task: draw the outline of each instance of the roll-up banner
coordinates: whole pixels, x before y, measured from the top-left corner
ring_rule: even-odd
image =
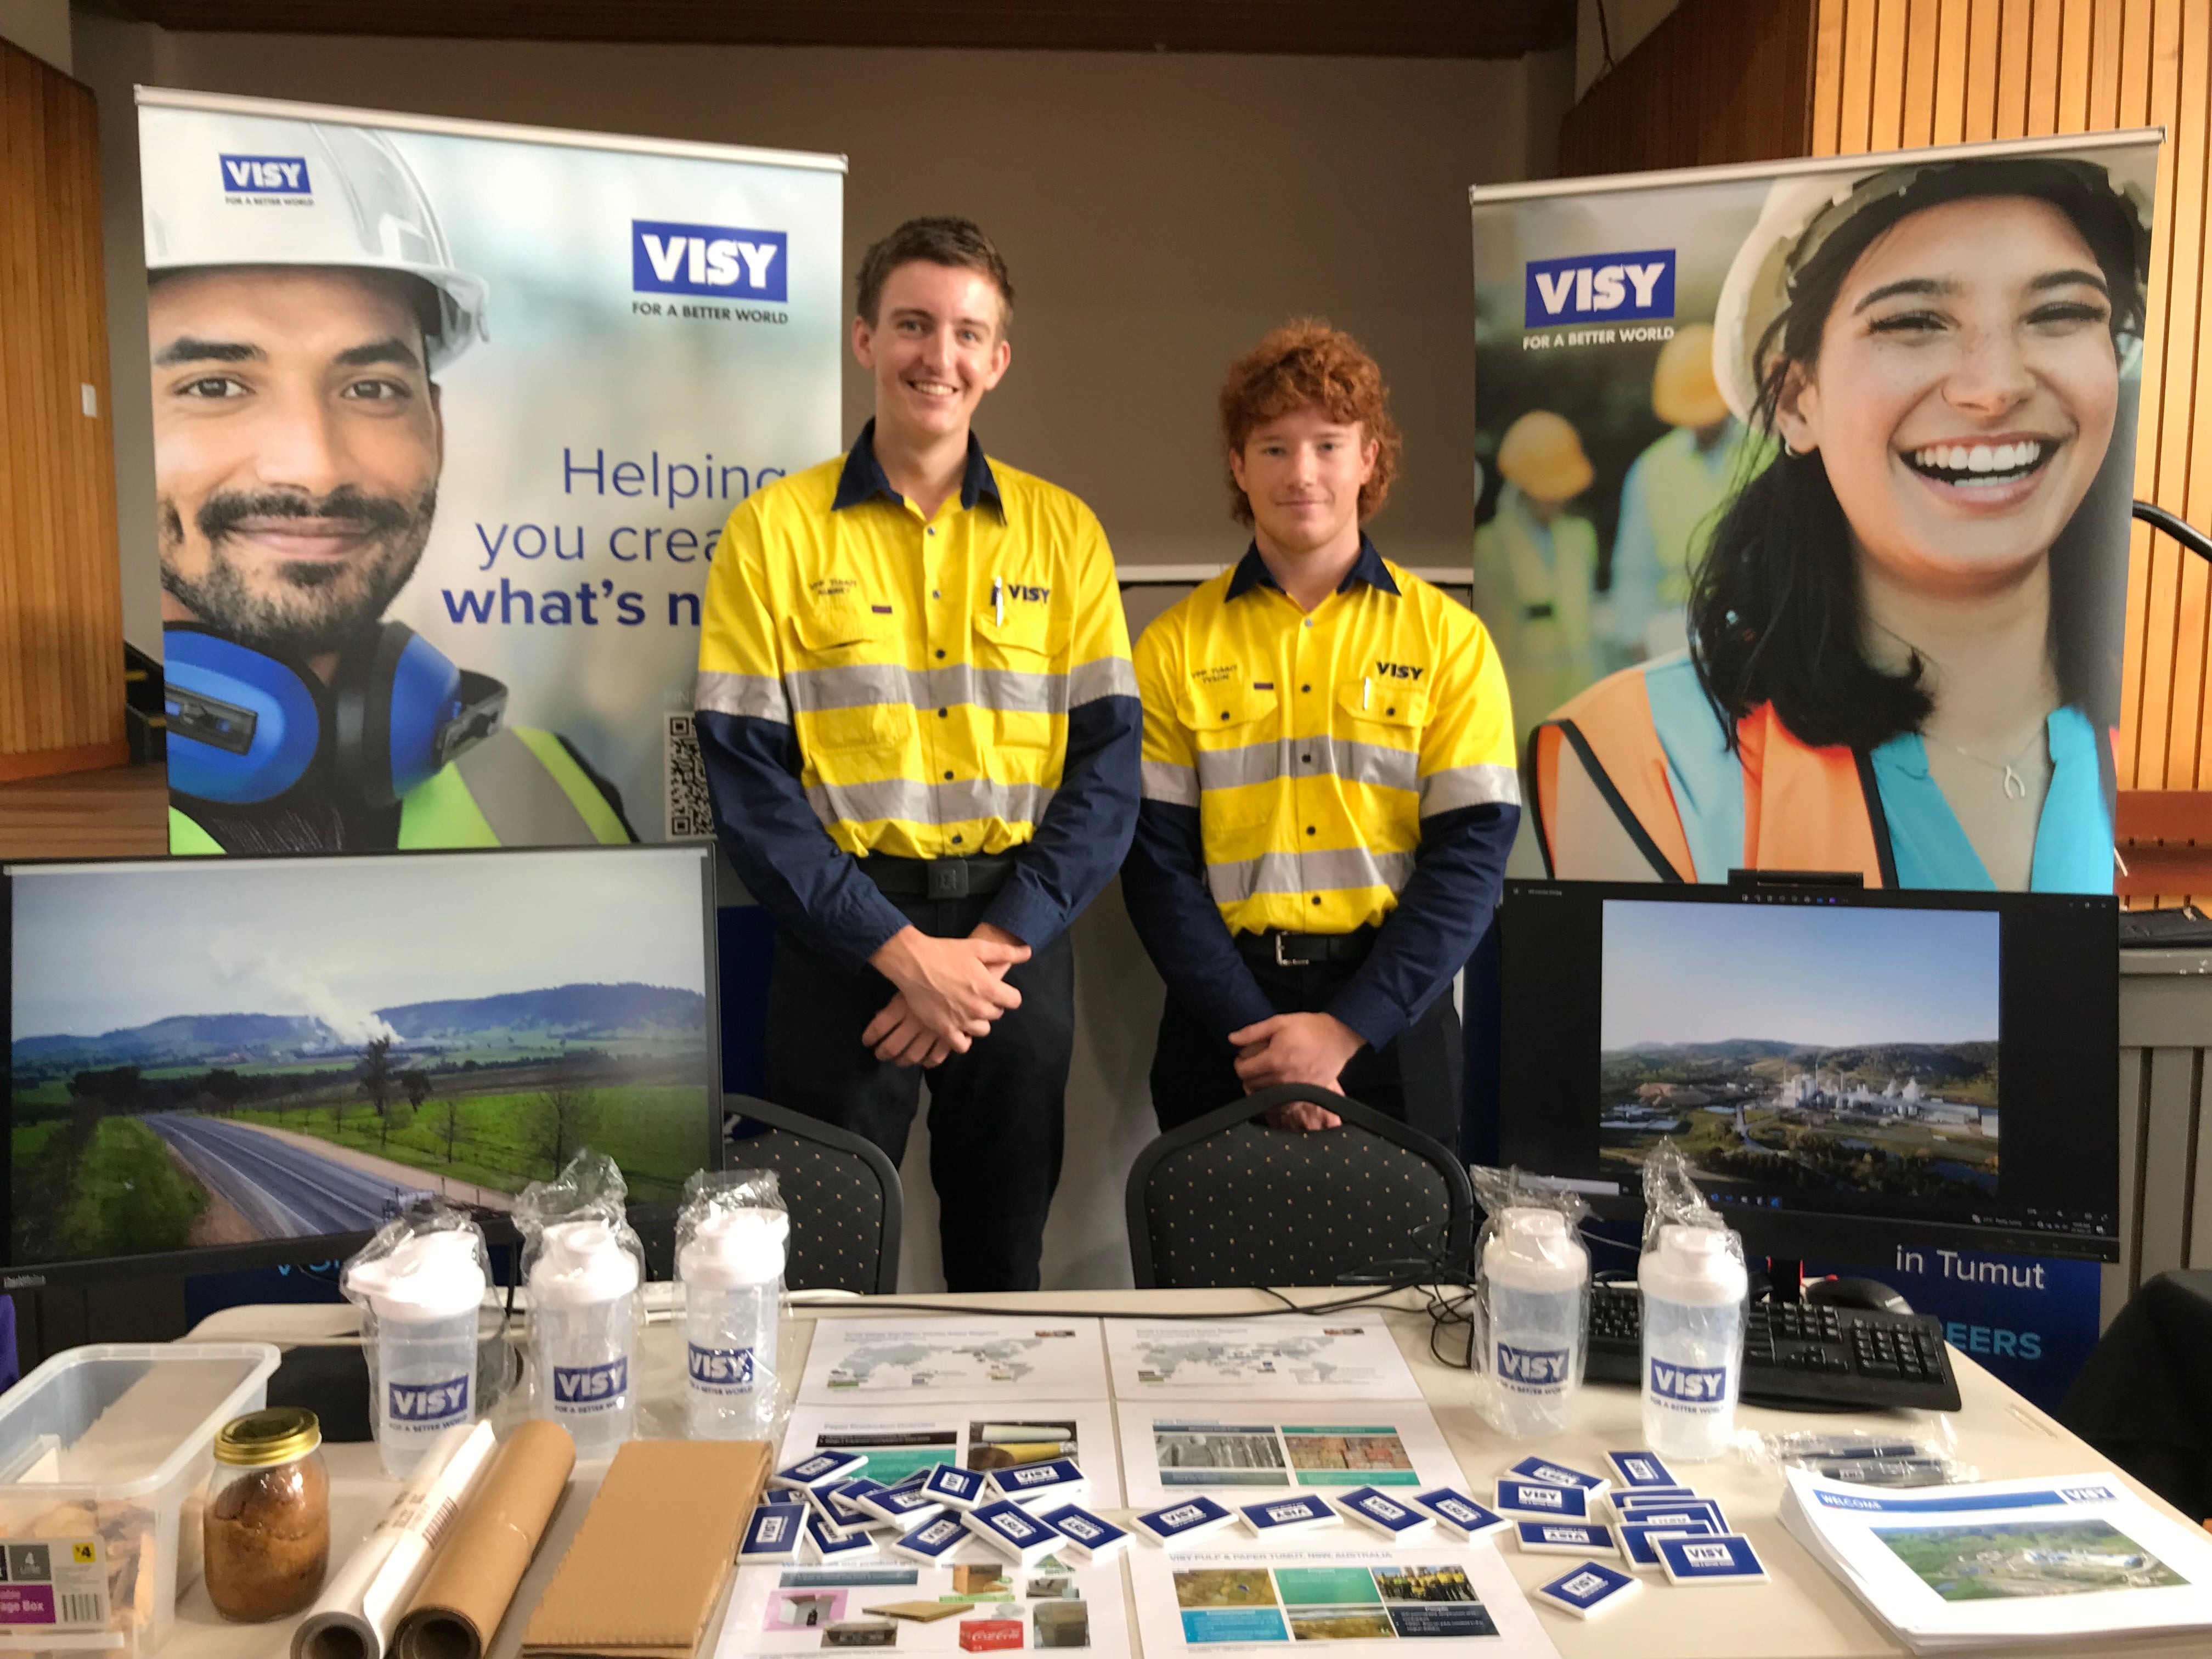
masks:
[[[1549,872],[1562,878],[1725,879],[1731,867],[1862,871],[1869,885],[2108,892],[2134,441],[2159,133],[2143,131],[1474,190],[1479,500],[1473,554],[1477,603],[1506,660],[1536,835]]]
[[[751,491],[839,449],[842,158],[468,123],[141,88],[139,94],[160,558],[163,582],[172,851],[199,854],[659,841],[712,833],[690,712],[708,561],[726,514]]]

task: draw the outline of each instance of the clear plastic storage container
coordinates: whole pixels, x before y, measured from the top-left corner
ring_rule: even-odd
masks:
[[[158,1650],[172,1630],[178,1594],[200,1574],[203,1504],[218,1428],[233,1418],[265,1405],[268,1381],[281,1357],[269,1344],[103,1344],[74,1348],[49,1358],[0,1399],[0,1536],[6,1572],[0,1587],[0,1652],[95,1651],[132,1656]]]

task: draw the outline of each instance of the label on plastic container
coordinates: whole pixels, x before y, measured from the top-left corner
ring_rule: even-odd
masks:
[[[390,1426],[411,1430],[441,1430],[450,1425],[467,1420],[470,1412],[470,1378],[465,1374],[445,1381],[428,1382],[389,1382],[386,1386],[386,1419]]]
[[[1723,1407],[1729,1401],[1727,1368],[1685,1366],[1652,1357],[1648,1365],[1648,1392],[1654,1400],[1679,1410],[1712,1411]]]
[[[1563,1348],[1533,1349],[1516,1346],[1500,1341],[1496,1346],[1496,1373],[1498,1382],[1507,1389],[1519,1393],[1546,1394],[1559,1392],[1569,1380],[1569,1350]]]
[[[695,1343],[688,1345],[688,1369],[691,1387],[702,1392],[731,1395],[752,1393],[756,1385],[755,1351],[752,1347],[718,1348],[702,1346]]]
[[[552,1391],[556,1410],[568,1415],[593,1414],[615,1409],[627,1390],[629,1359],[625,1357],[600,1364],[577,1367],[552,1367]]]
[[[0,1547],[0,1626],[37,1626],[56,1631],[105,1628],[110,1619],[105,1547],[97,1537],[44,1539],[33,1543],[10,1543]]]

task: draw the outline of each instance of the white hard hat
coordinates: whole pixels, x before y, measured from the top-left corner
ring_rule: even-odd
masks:
[[[1749,423],[1758,404],[1765,365],[1755,360],[1766,330],[1788,307],[1796,274],[1835,231],[1867,207],[1908,191],[1926,174],[1950,169],[2025,164],[2067,168],[2085,183],[2094,176],[2132,215],[2146,252],[2153,207],[2148,191],[2094,161],[2068,157],[2021,155],[1983,158],[1968,157],[1784,178],[1772,185],[1752,232],[1739,248],[1722,287],[1714,319],[1713,363],[1716,381],[1732,413]]]
[[[488,289],[483,279],[457,269],[427,194],[388,137],[371,129],[270,118],[147,110],[142,186],[149,275],[179,270],[230,265],[323,266],[393,271],[421,278],[438,296],[441,324],[428,343],[432,369],[442,368],[488,332],[484,318]],[[300,173],[265,175],[257,171],[263,163],[301,162]],[[255,181],[264,175],[279,179],[285,188],[264,192]]]

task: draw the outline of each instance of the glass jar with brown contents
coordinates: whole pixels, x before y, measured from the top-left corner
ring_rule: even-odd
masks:
[[[330,1547],[329,1488],[319,1421],[312,1412],[287,1407],[255,1412],[233,1420],[219,1431],[214,1446],[216,1466],[204,1510],[204,1578],[211,1602],[222,1616],[241,1621],[265,1620],[297,1612],[309,1606],[325,1580]]]

